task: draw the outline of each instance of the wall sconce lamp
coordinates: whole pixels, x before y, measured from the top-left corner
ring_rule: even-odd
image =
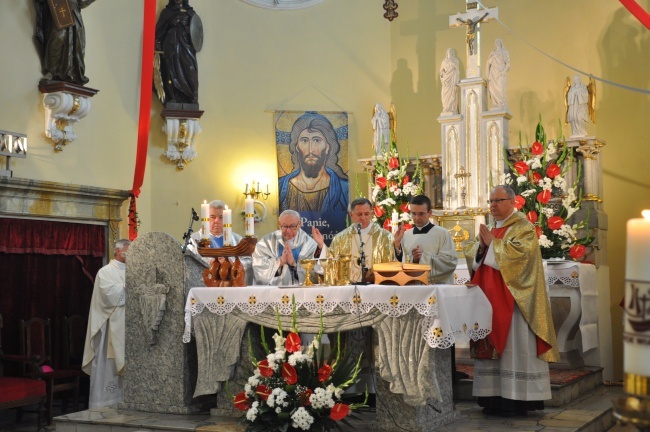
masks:
[[[249,189],[249,184],[247,183],[245,187],[245,191],[243,194],[248,197],[252,198],[256,200],[262,197],[262,199],[267,200],[270,194],[269,189],[269,185],[267,182],[266,188],[266,192],[262,192],[260,189],[260,182],[252,182]]]
[[[26,158],[27,154],[27,135],[23,134],[0,130],[0,155],[6,157],[6,170],[0,169],[0,177],[12,177],[12,172],[10,169],[10,163],[11,157]]]

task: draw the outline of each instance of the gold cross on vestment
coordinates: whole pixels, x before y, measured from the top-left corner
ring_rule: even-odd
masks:
[[[390,304],[394,307],[396,307],[399,302],[399,298],[395,295],[393,295],[390,299]]]

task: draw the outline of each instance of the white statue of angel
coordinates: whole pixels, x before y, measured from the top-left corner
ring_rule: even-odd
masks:
[[[564,95],[566,112],[565,123],[571,124],[571,137],[583,136],[587,135],[586,123],[591,119],[594,124],[596,122],[595,105],[596,88],[594,79],[590,76],[590,83],[586,86],[581,80],[579,75],[574,75],[572,84],[567,76],[567,83],[565,87]]]
[[[377,103],[374,108],[373,115],[371,122],[374,130],[373,147],[377,156],[381,156],[388,148],[390,137],[390,120],[388,114],[384,109],[381,103]]]

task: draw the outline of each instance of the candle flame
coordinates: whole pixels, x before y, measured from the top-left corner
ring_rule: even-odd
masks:
[[[207,200],[204,199],[204,200],[203,204],[207,204]]]
[[[650,220],[650,210],[643,210],[642,212],[642,216],[647,220]]]
[[[226,204],[225,206],[225,210],[228,210],[228,206]]]

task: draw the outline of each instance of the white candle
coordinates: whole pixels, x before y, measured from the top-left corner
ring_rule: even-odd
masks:
[[[392,233],[394,234],[396,233],[398,229],[398,225],[399,219],[398,213],[396,209],[393,209],[391,219],[391,223]]]
[[[224,246],[233,246],[232,229],[232,210],[228,209],[228,206],[226,205],[223,211],[223,224],[224,242]]]
[[[626,273],[623,340],[624,344],[624,373],[650,377],[650,331],[643,327],[643,322],[647,326],[650,320],[650,209],[642,212],[644,218],[632,219],[627,222]],[[630,389],[626,387],[626,391],[631,393]]]
[[[210,233],[209,218],[209,205],[205,199],[204,202],[201,206],[201,220],[202,228],[201,239],[205,239],[209,238]]]
[[[248,197],[245,201],[245,236],[254,236],[254,199]]]

